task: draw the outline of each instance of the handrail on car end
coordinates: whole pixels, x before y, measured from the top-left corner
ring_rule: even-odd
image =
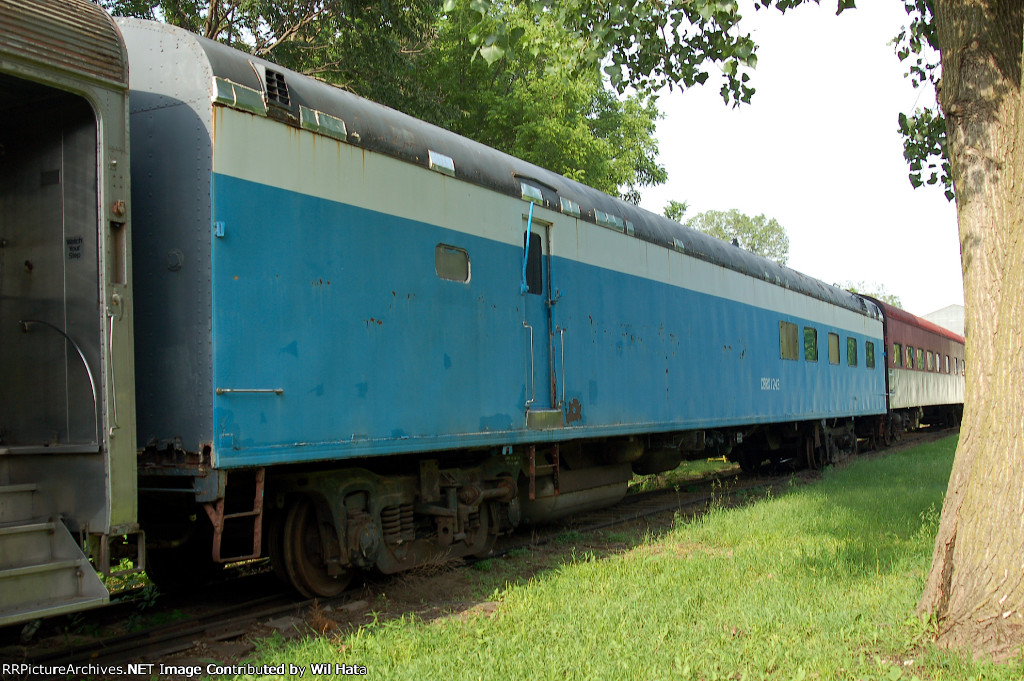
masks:
[[[17,321],[24,333],[28,333],[30,324],[38,324],[49,328],[55,331],[68,341],[75,349],[85,368],[89,380],[94,409],[94,436],[95,442],[100,443],[99,432],[99,415],[96,413],[98,409],[98,403],[96,386],[93,373],[90,367],[82,349],[76,341],[72,338],[63,330],[51,323],[43,320],[28,319]]]

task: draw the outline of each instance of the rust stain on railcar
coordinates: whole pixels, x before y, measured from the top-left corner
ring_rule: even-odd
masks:
[[[582,406],[577,398],[574,398],[568,402],[566,406],[566,423],[569,424],[582,420]]]

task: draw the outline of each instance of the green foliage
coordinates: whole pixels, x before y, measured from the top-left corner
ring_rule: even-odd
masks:
[[[689,208],[688,202],[684,201],[682,202],[671,200],[668,205],[664,208],[663,213],[666,217],[679,223],[683,223],[685,214],[688,212]]]
[[[586,0],[555,2],[548,0],[519,0],[515,5],[528,10],[527,23],[543,16],[551,18],[574,39],[554,43],[528,38],[522,46],[533,53],[557,53],[572,59],[579,68],[600,67],[614,88],[621,93],[629,89],[652,92],[665,86],[684,88],[706,83],[716,71],[721,77],[721,95],[726,102],[734,105],[749,102],[754,90],[750,83],[750,73],[757,65],[756,45],[750,35],[739,31],[739,3],[735,0],[631,0],[609,3]],[[509,3],[473,0],[469,4],[477,16],[471,39],[479,55],[492,60],[495,54],[493,46],[498,44],[502,55],[515,45],[504,37],[513,33],[509,26],[526,29],[521,19],[513,21],[500,16]],[[785,11],[811,0],[757,0],[757,8],[774,8]],[[837,14],[854,7],[854,0],[837,0]],[[456,0],[446,0],[445,9],[456,6]]]
[[[953,200],[954,194],[951,178],[950,164],[946,147],[946,129],[945,120],[941,113],[933,109],[919,109],[910,115],[899,113],[899,129],[904,138],[904,156],[908,163],[910,170],[909,176],[911,184],[916,188],[926,183],[932,185],[942,182],[947,200]]]
[[[867,295],[899,308],[903,307],[901,300],[898,296],[888,291],[884,284],[874,282],[856,281],[858,282],[848,281],[834,284],[836,287],[860,294]]]
[[[785,265],[788,259],[789,241],[784,227],[773,218],[769,219],[763,213],[753,218],[735,209],[727,211],[707,211],[694,216],[686,224],[690,227],[730,243],[735,239],[741,248],[773,260],[781,265]]]
[[[604,86],[600,74],[593,70],[575,70],[572,61],[555,52],[505,51],[489,64],[475,56],[479,16],[475,9],[459,5],[450,10],[438,25],[438,34],[422,63],[425,79],[432,84],[445,106],[421,112],[423,118],[461,134],[616,196],[638,203],[640,187],[664,182],[668,174],[655,160],[659,151],[654,135],[658,113],[654,98],[635,95],[621,98]],[[503,28],[518,23],[525,27],[515,41],[552,45],[573,40],[551,15],[543,15],[530,22],[525,9],[514,7],[491,7],[490,18]]]
[[[511,33],[510,25],[529,33],[529,25],[537,20],[550,20],[563,28],[571,39],[551,41],[535,36],[527,41],[527,49],[533,53],[556,54],[573,62],[575,68],[600,68],[613,87],[622,93],[628,88],[652,92],[665,85],[686,87],[707,82],[713,68],[723,75],[722,94],[726,101],[736,103],[748,101],[753,93],[747,71],[756,67],[756,46],[751,37],[738,31],[739,5],[735,0],[675,0],[668,3],[651,0],[605,3],[582,0],[563,2],[519,2],[518,6],[528,11],[515,17],[500,16],[509,6],[505,3],[475,0],[469,4],[477,14],[477,25],[470,39],[479,54],[486,58],[485,50],[496,44],[506,49],[512,44],[502,36]]]
[[[946,127],[943,115],[936,107],[918,109],[912,114],[899,113],[898,121],[899,130],[904,138],[904,156],[910,168],[909,180],[916,189],[926,183],[933,185],[941,182],[947,199],[952,201],[954,196],[948,150],[946,144]],[[893,42],[898,58],[907,65],[906,75],[916,88],[931,87],[937,92],[941,76],[938,40],[933,9],[931,0],[903,0],[911,23],[902,29]]]

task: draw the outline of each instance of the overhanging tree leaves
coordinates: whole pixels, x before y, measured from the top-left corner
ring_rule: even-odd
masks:
[[[756,66],[756,45],[749,35],[739,31],[739,6],[737,0],[625,0],[621,2],[603,2],[591,0],[572,0],[565,2],[524,0],[518,4],[529,8],[533,17],[548,17],[576,37],[571,44],[563,40],[556,44],[535,41],[528,46],[535,52],[560,52],[583,65],[602,64],[602,71],[620,93],[628,89],[654,91],[664,86],[688,87],[706,83],[716,70],[720,76],[722,97],[732,104],[748,102],[754,91],[750,84],[749,70]],[[473,0],[470,4],[479,18],[470,36],[479,53],[489,60],[515,46],[506,37],[525,29],[523,24],[510,21],[500,14],[507,3]],[[778,6],[799,4],[804,0],[777,0]],[[455,0],[447,0],[446,6],[455,7]],[[776,1],[761,0],[766,7]],[[841,0],[841,4],[853,5],[851,0]]]

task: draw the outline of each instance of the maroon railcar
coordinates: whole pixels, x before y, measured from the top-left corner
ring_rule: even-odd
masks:
[[[959,422],[963,410],[965,366],[964,337],[924,319],[880,301],[874,301],[883,309],[887,369],[887,395],[890,414],[908,428],[916,428],[921,424],[952,425]]]

